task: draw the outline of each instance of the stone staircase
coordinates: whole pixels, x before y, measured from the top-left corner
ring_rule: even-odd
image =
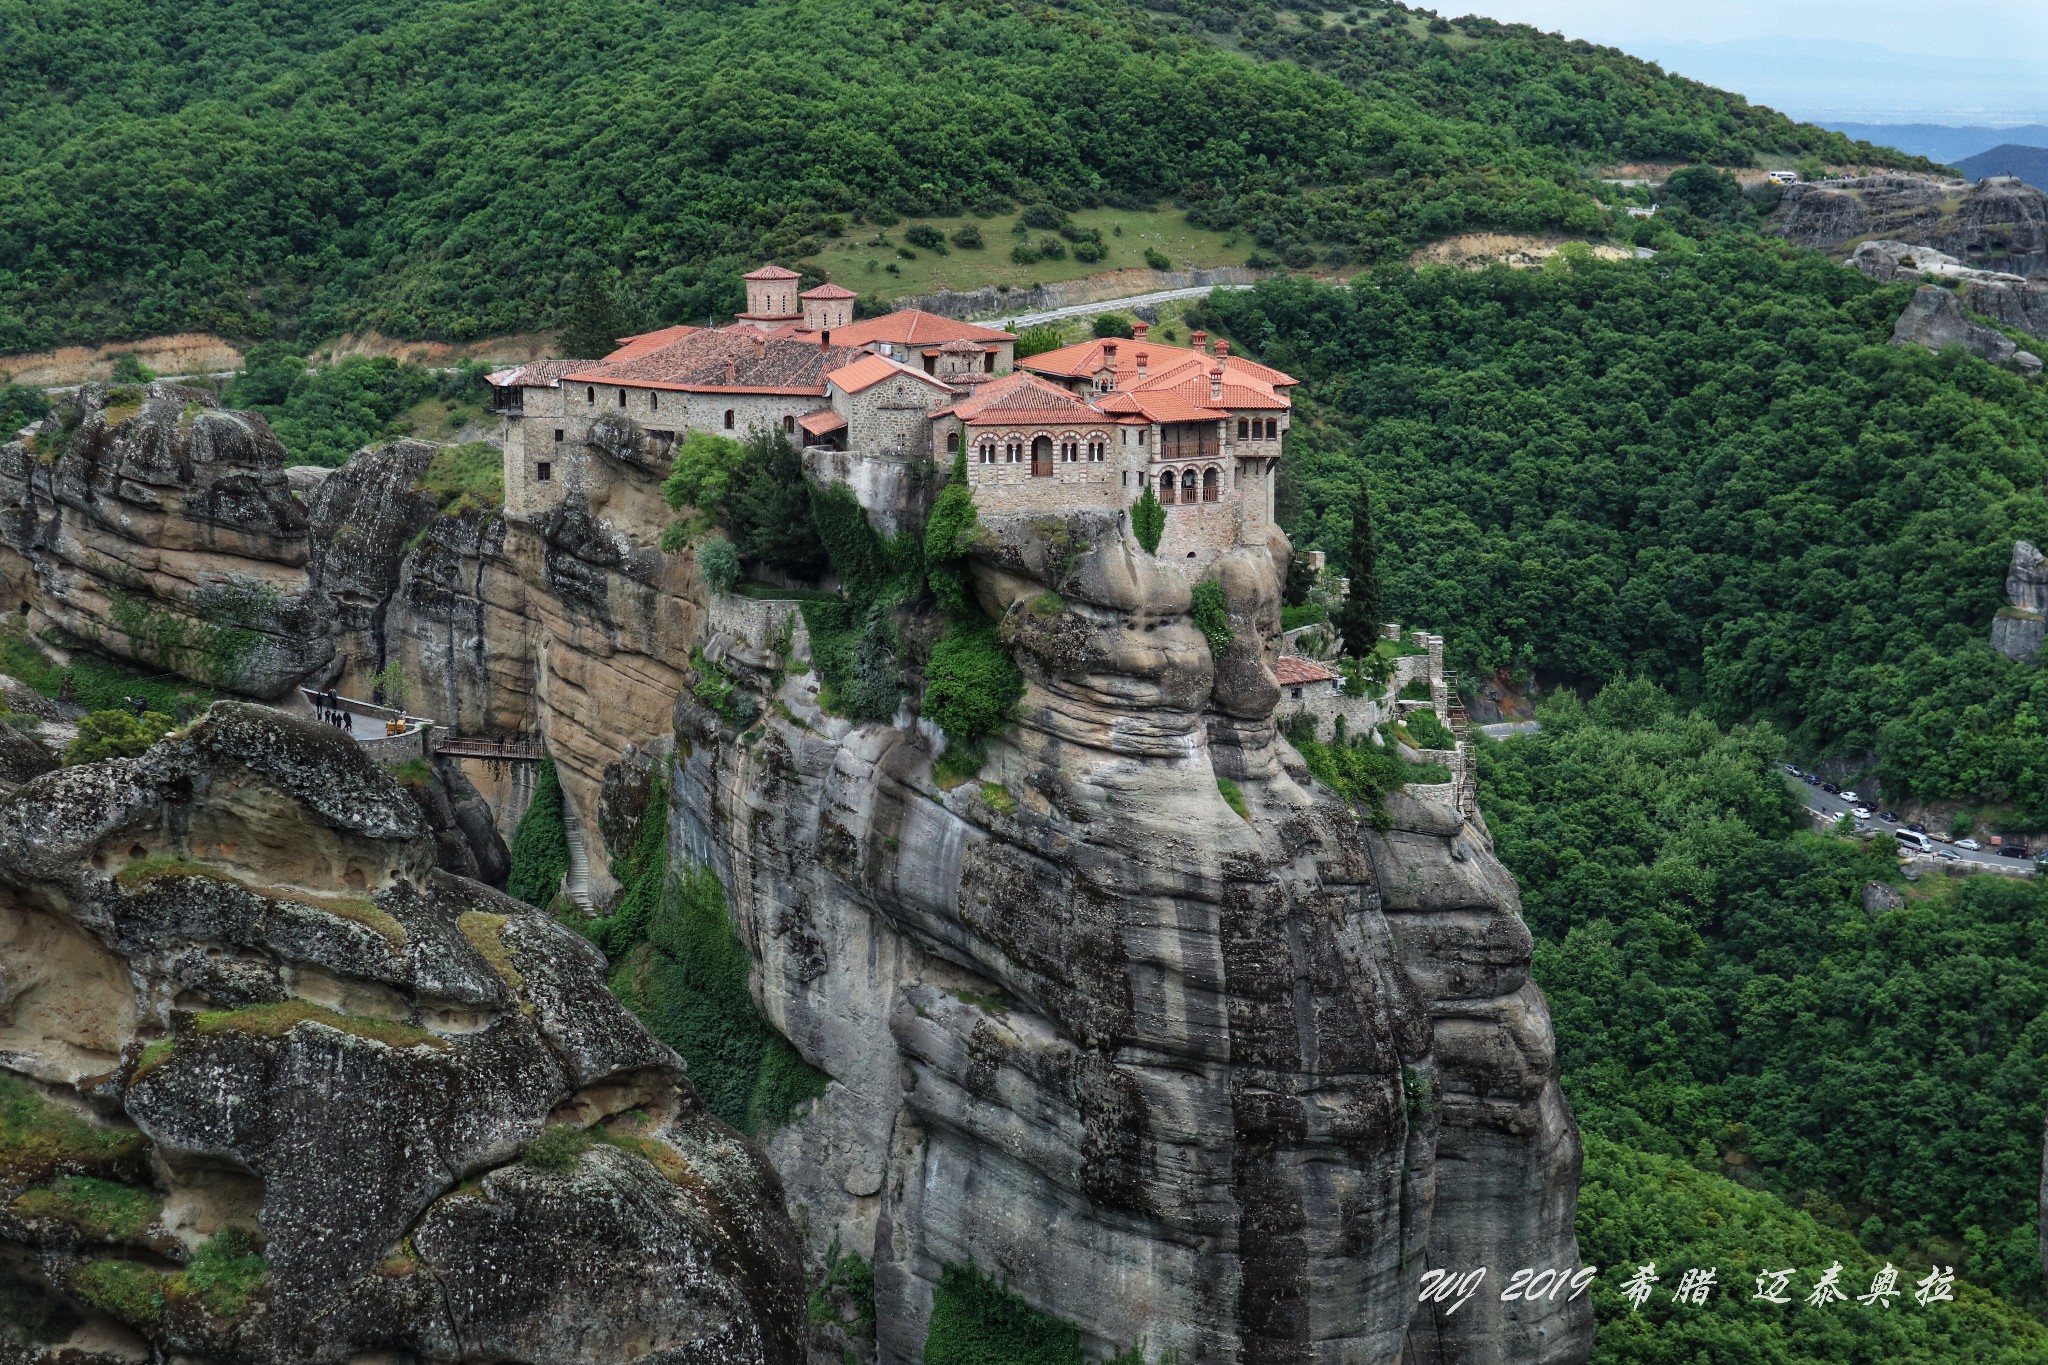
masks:
[[[562,815],[569,858],[569,868],[565,878],[564,890],[574,904],[585,914],[591,914],[594,908],[589,889],[589,853],[584,829],[574,810],[565,798],[562,805]]]
[[[1443,676],[1445,695],[1445,724],[1456,740],[1460,759],[1459,770],[1454,776],[1457,785],[1456,800],[1459,811],[1469,817],[1477,812],[1476,760],[1471,743],[1471,728],[1463,703],[1457,675],[1447,672]]]

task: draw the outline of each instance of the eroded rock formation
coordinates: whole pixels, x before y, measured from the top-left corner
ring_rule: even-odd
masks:
[[[975,586],[1015,650],[1029,682],[1016,729],[993,743],[978,779],[947,787],[916,727],[852,726],[818,708],[815,677],[790,668],[748,739],[687,696],[678,704],[674,815],[683,860],[718,869],[751,952],[763,1010],[834,1083],[768,1147],[813,1245],[873,1249],[883,1362],[919,1360],[942,1266],[972,1262],[1042,1310],[1077,1323],[1091,1352],[1177,1349],[1189,1362],[1580,1361],[1591,1348],[1587,1302],[1517,1303],[1483,1293],[1455,1313],[1415,1304],[1425,1268],[1577,1267],[1572,1223],[1580,1156],[1513,886],[1479,822],[1456,811],[1448,788],[1397,793],[1378,832],[1310,779],[1271,722],[1285,542],[1232,552],[1218,563],[1236,640],[1219,661],[1190,619],[1189,583],[1176,569],[1136,550],[1110,516],[992,519],[974,559]]]
[[[157,1357],[202,1363],[381,1359],[447,1362],[797,1362],[803,1308],[798,1249],[774,1174],[742,1139],[703,1113],[675,1058],[609,995],[595,949],[535,911],[441,870],[421,809],[340,732],[247,704],[219,703],[194,727],[142,756],[46,774],[0,804],[0,1152],[0,1230],[17,1250],[0,1264],[17,1314],[41,1319],[42,1346],[7,1358],[82,1363]]]
[[[2048,277],[2029,279],[2020,275],[1972,268],[1950,255],[1930,247],[1889,240],[1872,240],[1859,243],[1846,262],[1871,278],[1881,281],[1918,280],[1931,276],[1953,282],[1965,309],[2032,336],[2048,338]]]
[[[1955,291],[1931,283],[1917,288],[1894,326],[1893,342],[1900,345],[1917,345],[1938,352],[1954,345],[1996,365],[2008,365],[2030,374],[2039,374],[2042,362],[2030,352],[2024,352],[1999,330],[1968,318]]]
[[[2007,604],[1998,611],[1992,623],[1991,647],[2022,663],[2041,663],[2040,651],[2048,624],[2048,560],[2031,542],[2016,541],[2006,583]]]
[[[1867,237],[1935,248],[1973,268],[2022,276],[2048,272],[2048,196],[2012,177],[1989,178],[1975,183],[1902,173],[1888,173],[1851,179],[1789,186],[1773,218],[1773,229],[1796,245],[1836,253]]]
[[[143,386],[88,385],[63,401],[29,439],[0,446],[0,608],[25,611],[34,630],[52,626],[117,656],[251,694],[273,698],[326,665],[334,657],[325,622],[307,601],[305,571],[310,548],[307,518],[284,473],[285,451],[259,415],[221,410],[206,391],[159,382]]]

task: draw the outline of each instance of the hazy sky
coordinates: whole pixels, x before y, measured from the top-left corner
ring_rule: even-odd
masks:
[[[1801,117],[1944,122],[2016,122],[2048,116],[2048,0],[1433,0],[1446,17],[1472,12],[1613,45],[1710,83],[1726,86]]]

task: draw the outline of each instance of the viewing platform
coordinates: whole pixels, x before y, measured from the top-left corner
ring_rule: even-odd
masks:
[[[394,708],[317,689],[300,688],[316,719],[324,720],[331,715],[339,715],[347,723],[338,727],[346,730],[359,742],[366,754],[385,767],[396,767],[415,759],[424,759],[429,754],[429,736],[436,722]]]

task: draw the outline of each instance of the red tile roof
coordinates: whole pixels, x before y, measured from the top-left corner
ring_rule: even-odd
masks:
[[[827,373],[823,378],[849,394],[859,392],[898,375],[907,375],[947,393],[953,392],[950,387],[938,379],[881,355],[865,353],[851,363]]]
[[[1075,395],[1035,375],[1019,371],[978,386],[972,396],[940,411],[954,415],[970,425],[1001,425],[1016,421],[1044,422],[1049,421],[1085,422],[1100,419],[1101,413]]]
[[[747,273],[742,278],[750,280],[787,280],[800,278],[799,272],[775,265],[769,264]]]
[[[750,326],[736,326],[713,329],[697,329],[664,347],[620,360],[609,360],[563,375],[572,382],[672,390],[760,393],[823,396],[823,375],[858,358],[861,352],[849,347],[767,336]]]
[[[703,329],[688,325],[678,325],[651,332],[618,339],[619,349],[605,357],[606,363],[626,360],[661,349],[686,336]]]
[[[1103,410],[1160,422],[1211,421],[1237,410],[1289,410],[1292,402],[1282,390],[1298,382],[1282,372],[1232,356],[1215,356],[1201,350],[1126,339],[1096,339],[1019,360],[1019,368],[1067,379],[1091,379],[1105,370],[1112,372],[1117,391],[1096,401]],[[1223,377],[1220,399],[1212,399],[1211,375],[1220,364]],[[1138,356],[1146,358],[1145,375],[1138,374]]]
[[[798,297],[806,299],[849,299],[858,297],[856,292],[833,283],[827,283],[801,293]]]
[[[822,436],[846,427],[847,423],[844,417],[832,409],[827,408],[804,415],[798,419],[798,425],[809,434],[816,436]]]
[[[486,382],[497,387],[557,387],[564,374],[600,363],[595,361],[568,359],[541,359],[485,375]]]
[[[833,330],[834,342],[857,346],[879,341],[900,345],[930,345],[958,339],[990,342],[1015,341],[1013,334],[915,309],[901,309],[881,317],[859,321]]]
[[[1342,676],[1319,663],[1292,655],[1282,655],[1276,662],[1275,671],[1279,684],[1283,686],[1293,686],[1337,680]]]

